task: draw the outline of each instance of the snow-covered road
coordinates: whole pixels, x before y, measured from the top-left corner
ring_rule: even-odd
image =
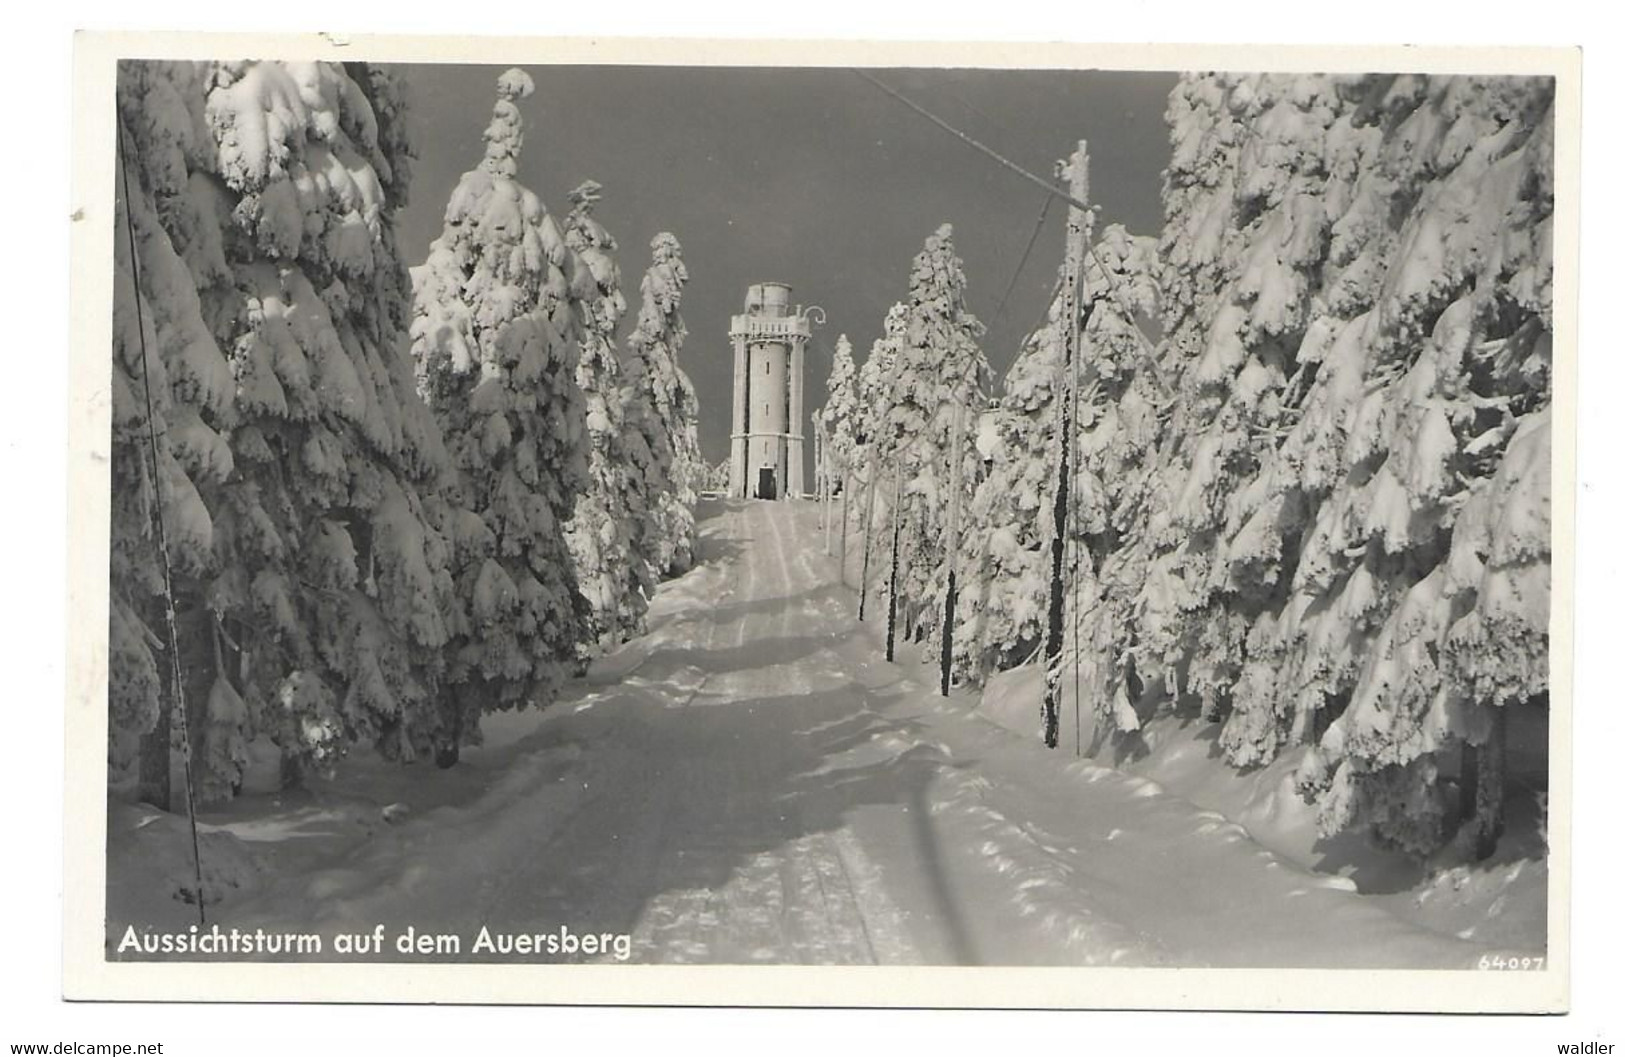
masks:
[[[386,922],[432,931],[630,933],[633,962],[1407,966],[1467,967],[1486,949],[1403,922],[1338,877],[1307,873],[1254,843],[1242,828],[1134,776],[1044,748],[975,716],[968,701],[935,697],[926,671],[884,663],[878,646],[884,627],[856,623],[854,595],[839,585],[810,504],[705,503],[699,568],[663,588],[651,613],[651,633],[602,660],[575,691],[486,764],[488,781],[459,800],[425,797],[403,824],[386,828],[343,860],[282,881],[229,915],[237,925],[309,923],[330,935]]]

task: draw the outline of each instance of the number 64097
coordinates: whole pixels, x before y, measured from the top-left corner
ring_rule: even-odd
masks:
[[[1538,971],[1544,968],[1544,956],[1506,956],[1499,954],[1485,954],[1478,961],[1477,968],[1481,970],[1503,970],[1524,971],[1533,970]]]

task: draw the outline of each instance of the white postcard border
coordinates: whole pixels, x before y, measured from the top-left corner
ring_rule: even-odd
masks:
[[[75,40],[73,197],[68,458],[68,612],[63,913],[63,992],[71,1000],[401,1002],[495,1004],[857,1006],[1442,1012],[1563,1012],[1569,1003],[1574,569],[1579,227],[1580,54],[1578,49],[1360,46],[1177,45],[593,38],[538,38],[150,33],[80,33]],[[330,962],[314,964],[109,962],[105,958],[107,671],[111,328],[113,237],[115,67],[120,58],[217,58],[221,56],[443,63],[1037,68],[1541,74],[1557,77],[1554,244],[1554,442],[1548,954],[1542,971],[1250,969],[1168,969],[437,964]]]

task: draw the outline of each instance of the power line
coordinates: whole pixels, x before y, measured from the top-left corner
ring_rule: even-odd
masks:
[[[1071,196],[1069,192],[1038,176],[925,108],[862,69],[853,68],[851,72],[964,143],[1043,189],[1053,198],[1058,198],[1081,210],[1093,212],[1091,207]],[[1085,247],[1085,257],[1095,260],[1113,293],[1117,306],[1134,330],[1146,353],[1146,358],[1155,382],[1164,393],[1169,392],[1155,359],[1155,344],[1144,333],[1130,308],[1120,298],[1121,292],[1114,276],[1099,260],[1090,247]],[[1046,198],[1046,209],[1051,200]]]
[[[940,90],[950,98],[957,102],[966,110],[980,118],[989,125],[997,125],[998,121],[958,93],[945,87]]]
[[[1009,298],[1012,293],[1044,227],[1053,198],[1046,195],[1037,221],[1030,235],[1020,259],[1001,297],[989,328],[996,326],[1002,318]]]
[[[1087,210],[1089,207],[1052,183],[1036,175],[932,113],[863,70],[854,68],[851,72],[871,84],[952,135],[1047,191],[1052,196],[1060,198],[1076,208]]]

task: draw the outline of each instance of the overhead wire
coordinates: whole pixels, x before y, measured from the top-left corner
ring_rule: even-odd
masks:
[[[1009,299],[1045,225],[1054,198],[1046,194],[1036,223],[1031,232],[1021,256],[997,305],[990,327],[996,326],[1003,317]]]
[[[1052,182],[1044,179],[949,122],[885,83],[865,70],[852,67],[851,72],[910,110],[972,148],[1046,191],[1051,198],[1057,198],[1076,208],[1093,212],[1092,208]],[[1105,278],[1118,308],[1130,324],[1141,344],[1154,381],[1166,395],[1169,391],[1156,360],[1156,344],[1144,332],[1130,307],[1122,299],[1122,291],[1115,278],[1089,246],[1085,248],[1085,258],[1094,260]]]

